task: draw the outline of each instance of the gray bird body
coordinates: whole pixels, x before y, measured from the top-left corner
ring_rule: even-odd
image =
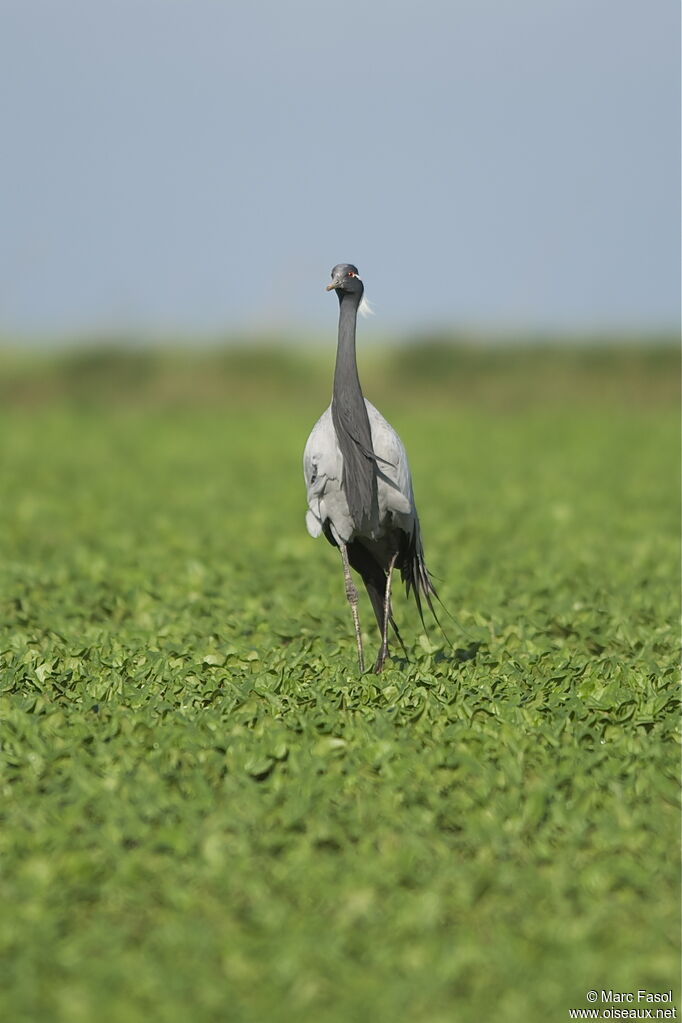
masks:
[[[363,395],[358,377],[355,348],[356,316],[364,288],[352,264],[339,264],[332,272],[332,283],[327,290],[336,290],[340,301],[339,330],[332,402],[315,425],[306,444],[303,458],[308,508],[305,521],[310,535],[317,538],[322,534],[341,551],[346,582],[346,592],[353,613],[360,666],[363,670],[363,657],[357,610],[357,595],[350,577],[349,565],[361,575],[371,601],[382,636],[382,644],[374,670],[381,671],[388,652],[387,633],[389,622],[400,639],[390,606],[391,571],[397,567],[409,593],[412,589],[422,621],[422,597],[433,614],[432,599],[436,594],[425,565],[419,523],[406,451],[396,431]]]
[[[312,537],[319,537],[326,522],[334,538],[347,544],[358,538],[372,547],[384,540],[391,529],[400,528],[406,533],[413,533],[418,524],[406,451],[396,431],[368,400],[364,398],[371,434],[371,449],[381,460],[379,473],[375,473],[377,488],[377,500],[371,509],[364,528],[358,527],[351,513],[347,496],[342,484],[344,462],[333,421],[331,404],[325,411],[315,425],[306,444],[304,454],[304,473],[307,489],[308,511],[306,515],[307,530]]]

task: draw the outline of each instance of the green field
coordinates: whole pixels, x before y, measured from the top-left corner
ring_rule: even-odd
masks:
[[[330,357],[252,351],[132,356],[111,351],[4,360],[0,369],[0,964],[0,1019],[9,1023],[266,1023],[461,1023],[565,1021],[590,989],[672,991],[679,1009],[678,359],[670,348],[473,350],[434,344],[361,357],[364,390],[399,430],[410,456],[428,563],[455,622],[443,617],[450,646],[433,626],[425,636],[413,605],[396,593],[395,612],[411,659],[390,661],[383,676],[359,676],[338,554],[305,532],[301,454],[308,432],[330,397]],[[370,654],[379,640],[366,601],[360,609]]]

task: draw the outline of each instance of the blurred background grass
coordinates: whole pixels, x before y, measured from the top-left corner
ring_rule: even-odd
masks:
[[[573,403],[610,402],[642,404],[678,402],[680,387],[680,358],[676,340],[671,334],[646,337],[589,336],[525,340],[492,336],[474,339],[444,332],[406,339],[397,345],[374,344],[358,353],[364,393],[376,403],[398,399],[414,405],[452,402],[505,411],[558,401]],[[131,338],[110,337],[64,345],[57,350],[23,349],[8,342],[0,352],[0,401],[6,408],[65,402],[83,406],[112,405],[190,406],[211,404],[306,403],[323,407],[331,390],[334,346],[303,346],[278,338],[230,338],[222,345],[190,347],[175,343],[146,345]]]

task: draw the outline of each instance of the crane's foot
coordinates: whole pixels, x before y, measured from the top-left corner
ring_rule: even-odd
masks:
[[[365,671],[363,647],[358,612],[358,593],[351,577],[346,545],[339,542],[339,549],[341,554],[344,572],[344,576],[346,597],[350,605],[355,634],[358,657],[359,670],[361,674]]]
[[[361,674],[365,672],[364,656],[358,611],[358,594],[353,582],[349,580],[346,585],[346,593],[351,609],[355,633],[358,658],[359,670]]]
[[[383,670],[386,659],[388,655],[388,648],[382,645],[377,656],[373,669],[374,674],[380,674]]]
[[[385,661],[388,655],[388,635],[389,623],[391,616],[391,588],[392,574],[399,552],[395,552],[390,560],[386,575],[386,582],[384,598],[382,634],[382,642],[374,667],[374,673],[378,674],[382,672]],[[396,632],[402,646],[402,641],[396,627]]]
[[[356,639],[358,654],[358,659],[359,671],[362,675],[365,671],[364,657],[363,653],[362,642],[359,632],[359,627],[356,635]]]

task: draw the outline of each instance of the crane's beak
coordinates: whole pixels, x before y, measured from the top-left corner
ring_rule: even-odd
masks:
[[[325,287],[327,291],[336,290],[340,286],[341,282],[340,280],[335,280],[331,283]]]

